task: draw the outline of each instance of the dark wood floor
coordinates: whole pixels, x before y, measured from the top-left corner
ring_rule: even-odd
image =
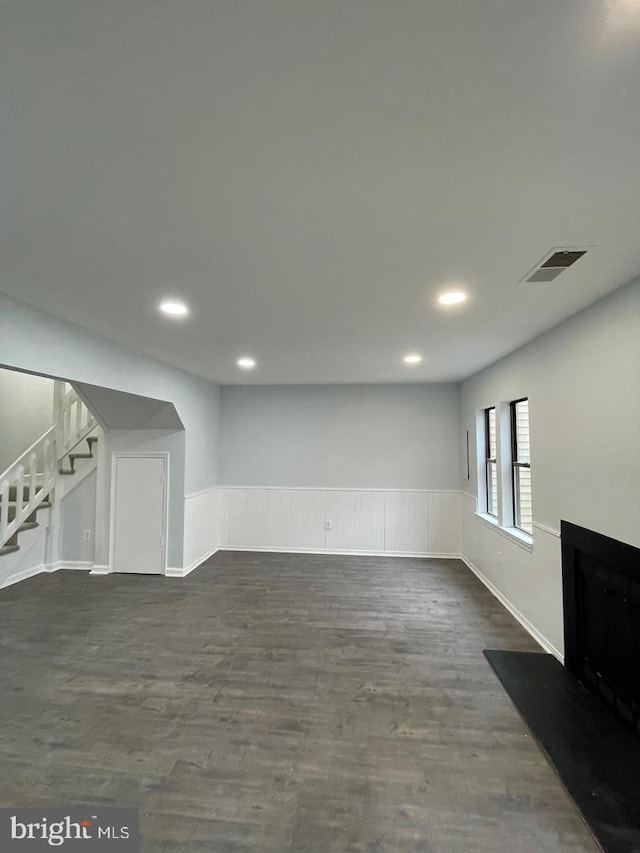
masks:
[[[221,553],[184,580],[139,576],[90,577],[77,571],[45,575],[0,591],[0,805],[136,805],[141,811],[142,850],[181,853],[441,853],[501,853],[598,850],[573,805],[506,696],[482,654],[482,648],[535,649],[532,640],[462,564],[456,561]]]

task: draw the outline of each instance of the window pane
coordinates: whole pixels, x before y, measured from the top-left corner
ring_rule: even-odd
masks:
[[[515,461],[529,463],[530,459],[529,413],[529,407],[528,400],[522,400],[515,404],[516,453]]]
[[[487,462],[487,513],[497,516],[498,508],[497,466],[497,462]]]
[[[496,409],[491,407],[488,411],[488,456],[495,459],[497,454],[496,449]]]
[[[532,503],[531,480],[531,470],[528,468],[515,468],[515,509],[516,513],[515,526],[531,534],[533,533],[532,522]]]

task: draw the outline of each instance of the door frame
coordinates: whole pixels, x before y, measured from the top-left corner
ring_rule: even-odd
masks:
[[[163,495],[163,538],[160,576],[165,576],[167,568],[168,540],[168,507],[169,485],[169,460],[170,454],[166,452],[136,452],[112,451],[111,456],[110,510],[109,537],[109,547],[111,572],[117,573],[115,565],[115,519],[116,497],[117,463],[118,458],[161,458],[163,463],[164,488]]]

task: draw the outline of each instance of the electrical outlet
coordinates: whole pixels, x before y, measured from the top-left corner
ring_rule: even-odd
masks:
[[[85,530],[84,531],[84,540],[87,541],[91,541],[91,537],[92,531],[89,529]]]
[[[333,524],[332,520],[325,520],[324,527],[325,530],[332,530],[333,528]]]

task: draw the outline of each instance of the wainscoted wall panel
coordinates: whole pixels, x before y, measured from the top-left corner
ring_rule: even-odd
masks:
[[[185,497],[184,548],[184,569],[189,570],[195,567],[217,549],[220,541],[221,519],[223,499],[220,489],[214,488],[193,494]]]
[[[428,537],[428,496],[426,492],[387,492],[385,498],[385,550],[395,552],[426,553],[430,552]]]
[[[456,555],[460,553],[460,494],[455,492],[293,488],[222,487],[220,547],[348,552],[369,552],[407,554],[429,554]]]
[[[287,490],[282,492],[271,491],[273,512],[277,521],[275,537],[276,542],[291,542],[291,548],[325,548],[324,518],[326,503],[323,493],[310,490]],[[321,518],[323,523],[318,523]]]
[[[326,532],[325,547],[329,550],[365,550],[385,551],[385,496],[384,492],[334,491],[326,491],[326,519],[331,522],[332,528]]]
[[[325,548],[324,523],[324,499],[321,492],[313,490],[287,489],[231,489],[222,489],[226,506],[225,538],[221,544],[234,547],[275,548],[282,547],[312,549],[321,549]],[[322,517],[322,524],[317,522]]]
[[[430,551],[434,553],[448,553],[461,551],[461,493],[445,492],[436,493],[430,492],[427,496],[428,542]]]

